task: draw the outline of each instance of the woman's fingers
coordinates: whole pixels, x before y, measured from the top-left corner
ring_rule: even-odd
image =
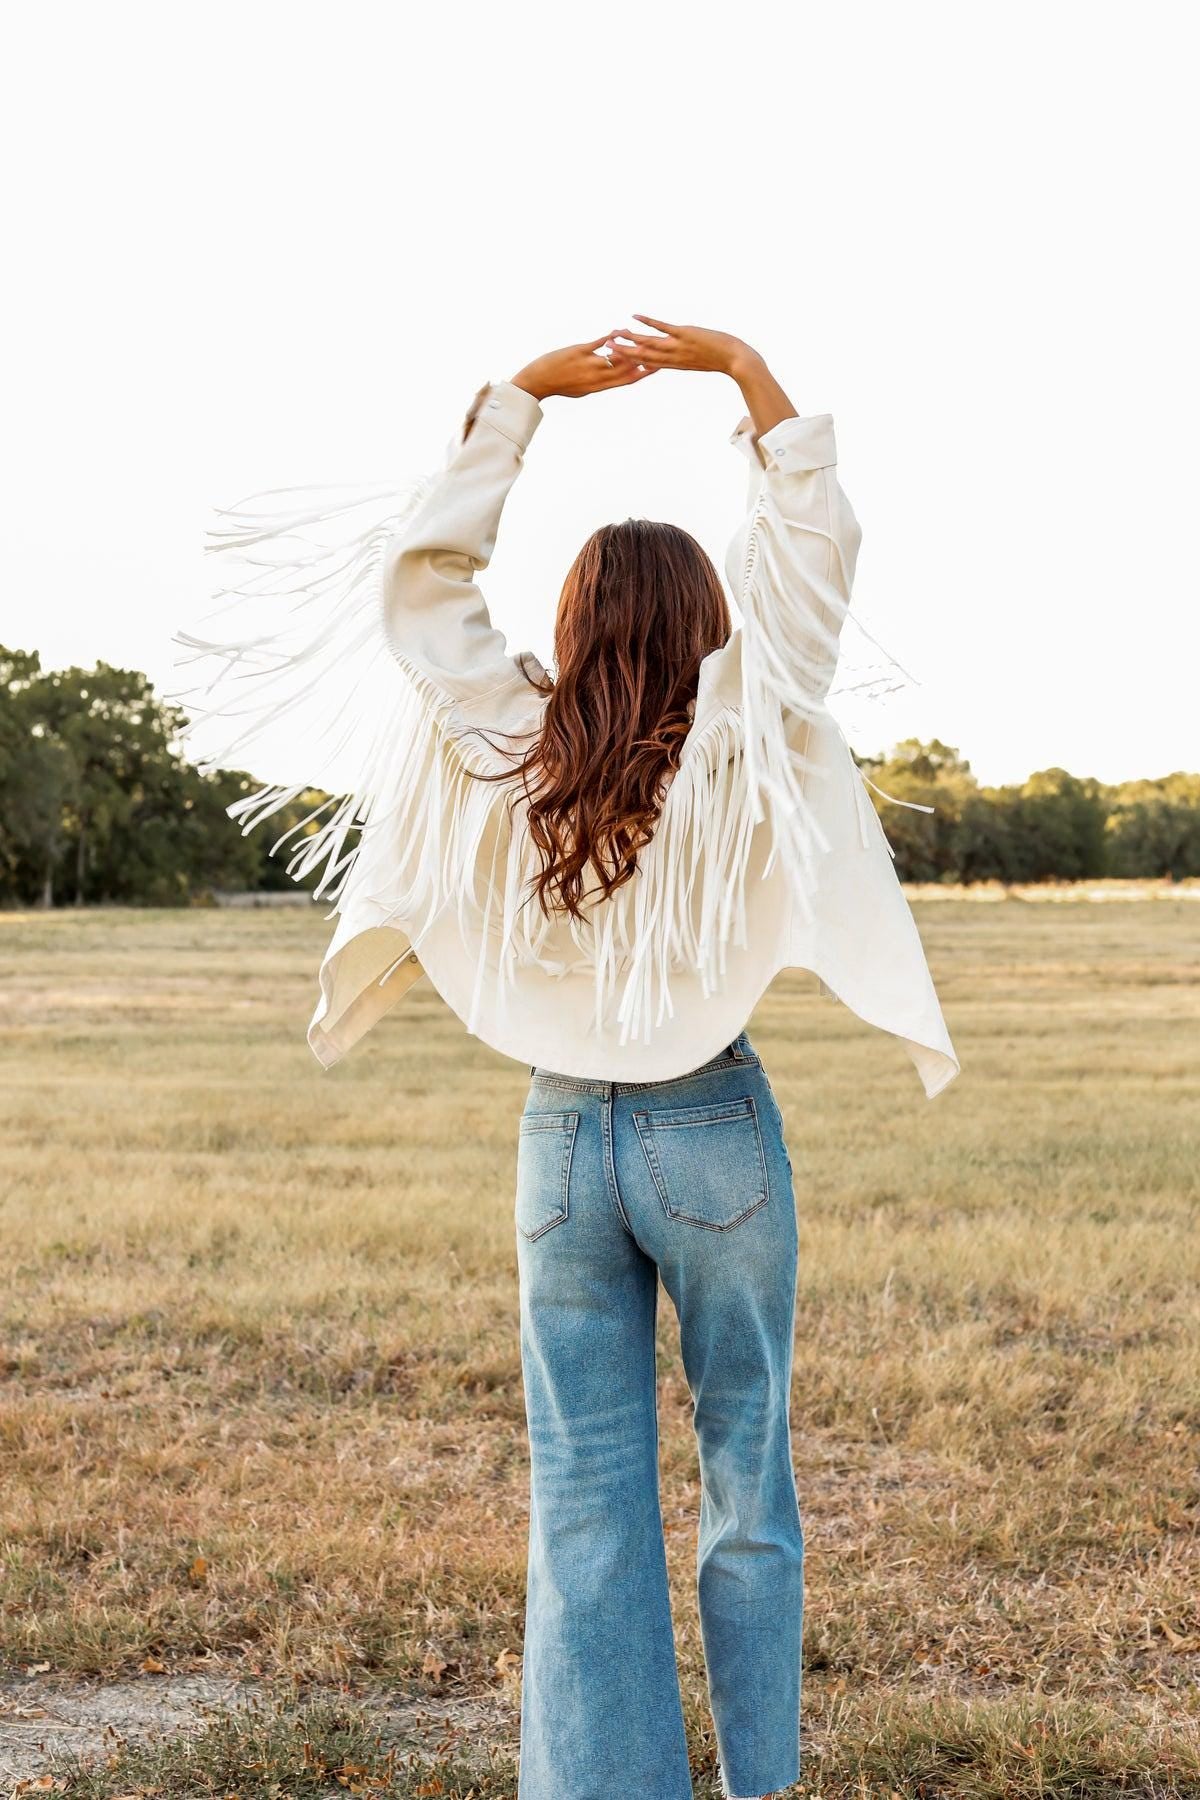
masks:
[[[669,324],[652,316],[633,313],[633,317],[643,323],[649,325],[658,330],[671,334],[677,334],[682,327]]]
[[[618,343],[612,343],[605,360],[610,356],[615,366],[621,366],[628,363],[636,363],[643,360],[641,351],[634,346],[622,345]]]
[[[601,386],[608,387],[631,384],[644,378],[655,371],[639,358],[628,353],[623,356],[614,355],[613,365],[601,374]]]
[[[605,361],[610,356],[617,356],[630,353],[634,346],[619,343],[617,333],[613,332],[585,347],[589,360]]]
[[[653,336],[637,334],[631,334],[635,346],[640,354],[645,353],[668,358],[681,350],[677,340],[663,336]]]
[[[638,361],[657,368],[677,366],[678,358],[670,353],[665,353],[650,347],[640,346],[632,353]]]

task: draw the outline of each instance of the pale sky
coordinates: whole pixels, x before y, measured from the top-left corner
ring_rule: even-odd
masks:
[[[437,463],[475,390],[552,346],[597,335],[641,312],[736,332],[764,352],[800,412],[834,413],[843,483],[864,530],[854,607],[918,681],[850,740],[863,752],[915,733],[957,744],[984,782],[1016,780],[1052,763],[1109,780],[1200,767],[1198,584],[1192,532],[1198,476],[1193,69],[1182,6],[1158,4],[661,5],[608,9],[209,0],[185,7],[114,3],[28,6],[9,18],[0,110],[6,166],[5,507],[0,642],[39,650],[48,666],[101,658],[146,670],[163,690],[182,685],[170,633],[205,610],[200,541],[207,507],[285,482],[405,480]],[[744,407],[726,378],[662,373],[628,392],[547,404],[483,585],[511,645],[548,656],[553,609],[567,564],[595,525],[631,514],[673,519],[721,560],[744,503],[745,463],[726,440]]]

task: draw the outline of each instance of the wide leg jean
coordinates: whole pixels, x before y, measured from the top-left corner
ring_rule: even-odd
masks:
[[[692,1794],[669,1601],[659,1489],[655,1330],[659,1276],[678,1314],[683,1362],[692,1395],[702,1481],[697,1566],[699,1610],[724,1793],[756,1797],[799,1779],[803,1538],[791,1457],[789,1409],[797,1264],[797,1228],[791,1168],[778,1107],[759,1059],[744,1032],[724,1053],[689,1075],[653,1085],[580,1080],[535,1068],[520,1128],[516,1206],[523,1374],[531,1456],[531,1497],[521,1731],[519,1800],[689,1800]]]

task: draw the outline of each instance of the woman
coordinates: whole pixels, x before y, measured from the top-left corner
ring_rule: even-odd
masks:
[[[531,1066],[519,1136],[515,1212],[531,1496],[519,1792],[523,1800],[683,1800],[692,1793],[676,1671],[658,1489],[654,1325],[660,1275],[677,1311],[703,1472],[697,1587],[724,1794],[764,1796],[798,1779],[803,1551],[788,1424],[798,1239],[790,1162],[770,1081],[744,1027],[776,971],[803,967],[862,1018],[902,1039],[931,1098],[959,1072],[919,941],[871,801],[827,702],[861,534],[838,480],[832,418],[800,417],[761,356],[735,336],[634,315],[643,327],[552,352],[479,391],[437,474],[403,496],[320,497],[275,515],[226,514],[216,547],[243,552],[252,574],[229,591],[237,602],[303,602],[283,631],[195,649],[227,660],[200,711],[239,718],[234,738],[205,761],[236,763],[306,726],[303,782],[266,788],[229,809],[250,829],[317,781],[346,791],[300,823],[293,874],[323,869],[338,915],[308,1041],[330,1066],[424,973],[477,1036]],[[598,529],[575,558],[558,603],[553,676],[530,655],[509,656],[474,579],[491,557],[502,507],[548,401],[634,384],[668,368],[720,372],[738,383],[747,411],[731,437],[750,462],[749,506],[725,565],[744,623],[734,632],[717,570],[687,532],[638,518]]]

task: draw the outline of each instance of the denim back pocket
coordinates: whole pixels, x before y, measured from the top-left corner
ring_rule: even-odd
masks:
[[[754,1100],[747,1097],[711,1105],[635,1112],[633,1118],[648,1165],[666,1212],[671,1218],[713,1230],[725,1230],[739,1224],[767,1202],[769,1187],[763,1143]]]
[[[567,1218],[570,1173],[575,1134],[579,1119],[578,1112],[527,1113],[521,1118],[518,1147],[515,1214],[517,1227],[527,1239],[534,1240]]]

